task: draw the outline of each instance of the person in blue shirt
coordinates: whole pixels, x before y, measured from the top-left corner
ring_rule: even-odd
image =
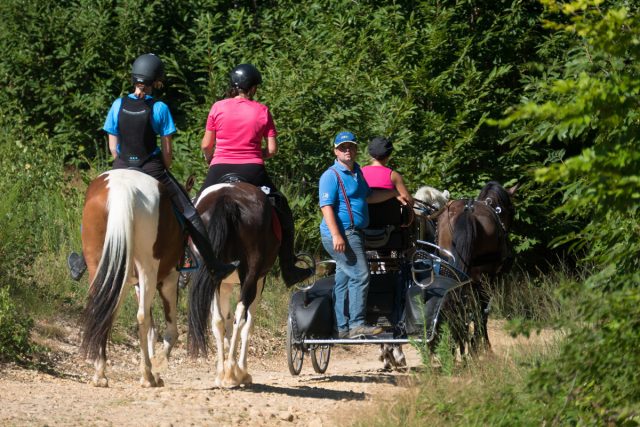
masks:
[[[334,295],[334,307],[338,338],[350,338],[362,335],[375,335],[382,332],[381,328],[365,324],[366,305],[369,283],[369,269],[364,248],[364,237],[362,229],[367,227],[369,220],[367,203],[379,203],[394,197],[401,198],[396,190],[374,190],[370,189],[356,160],[357,152],[357,141],[353,132],[339,132],[334,139],[334,153],[336,157],[335,163],[322,174],[319,183],[319,202],[323,217],[320,227],[321,239],[324,248],[336,263]]]
[[[145,54],[138,57],[132,65],[132,82],[134,86],[134,92],[114,101],[108,113],[103,129],[108,135],[109,148],[114,159],[112,169],[129,168],[137,168],[161,182],[167,191],[174,206],[183,216],[193,242],[197,248],[209,272],[216,278],[221,279],[235,271],[235,264],[223,264],[215,258],[204,224],[188,195],[168,170],[172,163],[172,138],[176,128],[168,106],[164,102],[155,99],[151,96],[152,90],[161,88],[164,75],[164,66],[159,57],[153,54]],[[79,280],[87,267],[82,255],[73,253],[69,257],[68,262],[73,279]],[[161,146],[156,145],[159,135]]]

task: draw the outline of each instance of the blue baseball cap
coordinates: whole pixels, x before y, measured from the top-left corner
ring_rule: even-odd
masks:
[[[343,132],[338,133],[334,139],[334,148],[344,143],[349,142],[354,143],[352,144],[357,144],[356,136],[352,133],[347,131],[343,131]]]

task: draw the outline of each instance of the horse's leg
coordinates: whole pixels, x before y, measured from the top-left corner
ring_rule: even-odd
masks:
[[[223,385],[225,387],[235,387],[241,384],[243,373],[239,371],[237,357],[238,338],[248,335],[248,332],[244,333],[244,328],[248,322],[249,314],[247,309],[248,299],[245,294],[247,288],[253,287],[254,291],[257,286],[256,281],[247,274],[241,286],[241,294],[236,307],[233,326],[233,330],[229,344],[228,355],[227,359],[225,363]],[[255,299],[255,295],[251,299]]]
[[[252,332],[253,328],[255,312],[259,304],[261,298],[262,290],[264,286],[266,278],[257,281],[256,286],[256,295],[248,309],[247,319],[241,330],[241,345],[240,354],[238,360],[238,378],[242,384],[252,384],[252,378],[248,371],[247,359],[248,353],[248,342],[251,331]]]
[[[488,320],[489,316],[491,299],[488,293],[483,289],[480,290],[481,296],[481,304],[482,316],[481,314],[482,322],[482,330],[484,342],[483,342],[485,350],[489,351],[491,350],[491,346],[488,333]]]
[[[163,354],[168,361],[173,347],[177,341],[178,336],[177,321],[177,307],[178,283],[179,273],[174,269],[165,277],[160,286],[159,293],[162,300],[166,325],[163,338]]]
[[[149,346],[148,337],[149,331],[152,326],[151,311],[151,306],[156,289],[157,279],[157,271],[159,262],[155,260],[150,260],[145,263],[141,262],[136,262],[137,269],[139,274],[139,287],[140,291],[137,318],[139,330],[139,334],[141,355],[140,367],[142,375],[140,381],[141,387],[151,387],[162,386],[162,380],[158,377],[154,377],[152,370],[152,366],[149,354]]]
[[[401,370],[405,370],[407,365],[406,358],[401,345],[395,344],[394,343],[393,348],[392,355],[395,362],[395,368]]]
[[[108,387],[108,380],[105,375],[106,363],[106,339],[101,345],[99,352],[99,356],[94,360],[95,373],[92,380],[92,384],[97,387]]]
[[[233,330],[230,341],[228,351],[228,355],[224,367],[224,377],[222,383],[223,387],[234,387],[240,385],[240,380],[237,376],[237,362],[236,358],[239,333],[240,329],[244,326],[245,322],[246,307],[242,301],[239,301],[236,307],[233,326]]]
[[[229,310],[232,288],[233,285],[223,282],[215,292],[211,307],[212,329],[216,342],[216,350],[217,348],[216,361],[217,369],[215,383],[215,387],[222,387],[225,374],[225,324],[229,314]]]
[[[153,317],[151,312],[150,314],[151,318],[151,326],[148,331],[147,338],[149,357],[153,359],[155,352],[155,343],[157,339],[157,331]],[[135,284],[135,289],[136,301],[140,304],[140,289],[138,284]]]

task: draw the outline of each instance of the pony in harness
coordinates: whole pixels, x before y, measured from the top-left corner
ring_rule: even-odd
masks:
[[[475,340],[470,344],[475,351],[483,339],[486,347],[490,347],[487,328],[490,298],[483,282],[484,277],[492,281],[507,266],[512,256],[508,235],[515,213],[514,207],[511,199],[517,190],[517,186],[505,190],[497,181],[491,181],[481,191],[477,199],[462,199],[450,201],[437,218],[437,240],[440,247],[452,253],[455,259],[454,265],[461,271],[468,275],[473,282],[474,297],[478,300],[481,310],[480,318],[475,324]]]

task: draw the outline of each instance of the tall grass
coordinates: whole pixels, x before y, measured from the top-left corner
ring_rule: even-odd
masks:
[[[470,360],[465,364],[459,364],[453,376],[441,375],[431,368],[419,375],[419,387],[398,397],[394,403],[386,404],[373,414],[355,422],[356,426],[459,426],[520,426],[539,425],[541,420],[540,415],[544,410],[543,405],[537,401],[528,388],[528,373],[531,366],[556,351],[554,344],[533,349],[529,348],[520,348],[506,357],[486,357],[480,360]]]
[[[557,355],[563,334],[550,330],[545,335],[553,337],[546,341],[533,334],[529,340],[521,339],[518,345],[509,346],[507,350],[485,354],[475,358],[465,357],[462,361],[458,360],[453,367],[448,366],[452,359],[445,342],[436,347],[436,360],[443,356],[443,363],[434,363],[432,358],[423,358],[424,365],[417,375],[418,386],[392,404],[386,405],[353,424],[357,426],[475,426],[480,425],[503,426],[519,426],[540,425],[547,408],[530,386],[532,368]],[[561,298],[557,291],[559,285],[565,283],[580,283],[588,272],[576,272],[559,263],[559,267],[549,273],[536,276],[517,270],[503,278],[491,288],[492,304],[491,319],[508,319],[507,325],[513,335],[522,332],[528,334],[534,327],[539,330],[557,325],[560,319],[576,319],[575,301]]]

